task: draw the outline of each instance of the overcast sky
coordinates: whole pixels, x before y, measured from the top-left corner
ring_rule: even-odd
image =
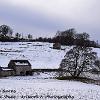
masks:
[[[0,0],[0,25],[5,24],[6,24],[12,28],[13,28],[14,32],[20,32],[18,33],[29,34],[27,33],[33,34],[34,37],[42,36],[46,37],[48,36],[52,36],[56,34],[57,30],[62,31],[63,31],[70,28],[74,28],[79,32],[86,32],[90,34],[92,38],[96,39],[94,40],[99,40],[100,32],[100,0]]]

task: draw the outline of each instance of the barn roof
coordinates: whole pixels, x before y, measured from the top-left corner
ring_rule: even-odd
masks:
[[[7,67],[0,67],[0,71],[9,71],[14,70]]]
[[[23,66],[23,65],[26,66],[28,65],[31,66],[30,62],[27,60],[11,60],[10,63],[12,63],[16,65],[16,66],[20,66],[18,65]]]

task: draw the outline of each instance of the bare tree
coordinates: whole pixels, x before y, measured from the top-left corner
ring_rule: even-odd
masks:
[[[5,25],[1,25],[0,28],[0,33],[5,36],[8,35],[10,37],[11,37],[13,32],[11,28],[9,26]]]
[[[84,32],[82,33],[76,34],[74,35],[74,39],[87,40],[89,40],[89,36],[90,37],[88,33]]]
[[[92,48],[81,46],[76,46],[74,47],[66,53],[66,54],[60,65],[60,68],[63,69],[67,70],[71,75],[73,77],[79,77],[80,75],[83,71],[88,71],[91,67],[95,67],[93,66],[95,61],[97,57],[97,54],[94,52],[92,52]]]
[[[31,34],[28,34],[28,39],[31,40],[33,39],[31,38],[33,38]]]
[[[73,38],[73,37],[76,32],[74,28],[70,28],[72,29],[69,29],[65,31],[57,31],[56,36],[60,36],[69,37]]]
[[[17,39],[20,39],[21,35],[20,33],[16,33],[15,36]]]

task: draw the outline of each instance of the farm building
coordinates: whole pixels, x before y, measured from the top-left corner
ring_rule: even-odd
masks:
[[[11,60],[8,65],[8,68],[13,69],[15,73],[15,75],[30,75],[31,73],[31,65],[28,60]]]
[[[7,68],[3,67],[5,68],[1,67],[0,68],[0,77],[12,76],[16,74],[15,73],[13,69],[10,69],[6,67]]]
[[[53,49],[61,49],[61,44],[59,43],[54,43],[53,45]]]

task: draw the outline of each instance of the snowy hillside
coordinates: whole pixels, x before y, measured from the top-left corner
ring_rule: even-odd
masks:
[[[32,65],[32,68],[49,68],[53,69],[54,68],[58,68],[61,61],[64,57],[64,56],[66,53],[71,47],[66,47],[62,46],[62,50],[60,50],[52,49],[53,44],[51,43],[34,42],[33,42],[0,42],[0,66],[5,67],[7,67],[10,60],[20,59],[24,59],[29,60]],[[97,52],[99,57],[100,57],[100,49],[96,49],[98,48],[94,49],[93,50]]]
[[[58,50],[52,49],[52,45],[53,45],[52,43],[48,43],[36,42],[17,42],[13,43],[9,42],[0,42],[0,66],[5,67],[7,67],[10,60],[21,59],[25,59],[29,60],[32,65],[32,68],[49,68],[53,69],[54,68],[58,68],[60,63],[64,56],[66,52],[66,50],[70,50],[68,49],[71,47],[67,47],[68,48],[65,50]],[[66,48],[66,47],[61,47],[64,49]]]

